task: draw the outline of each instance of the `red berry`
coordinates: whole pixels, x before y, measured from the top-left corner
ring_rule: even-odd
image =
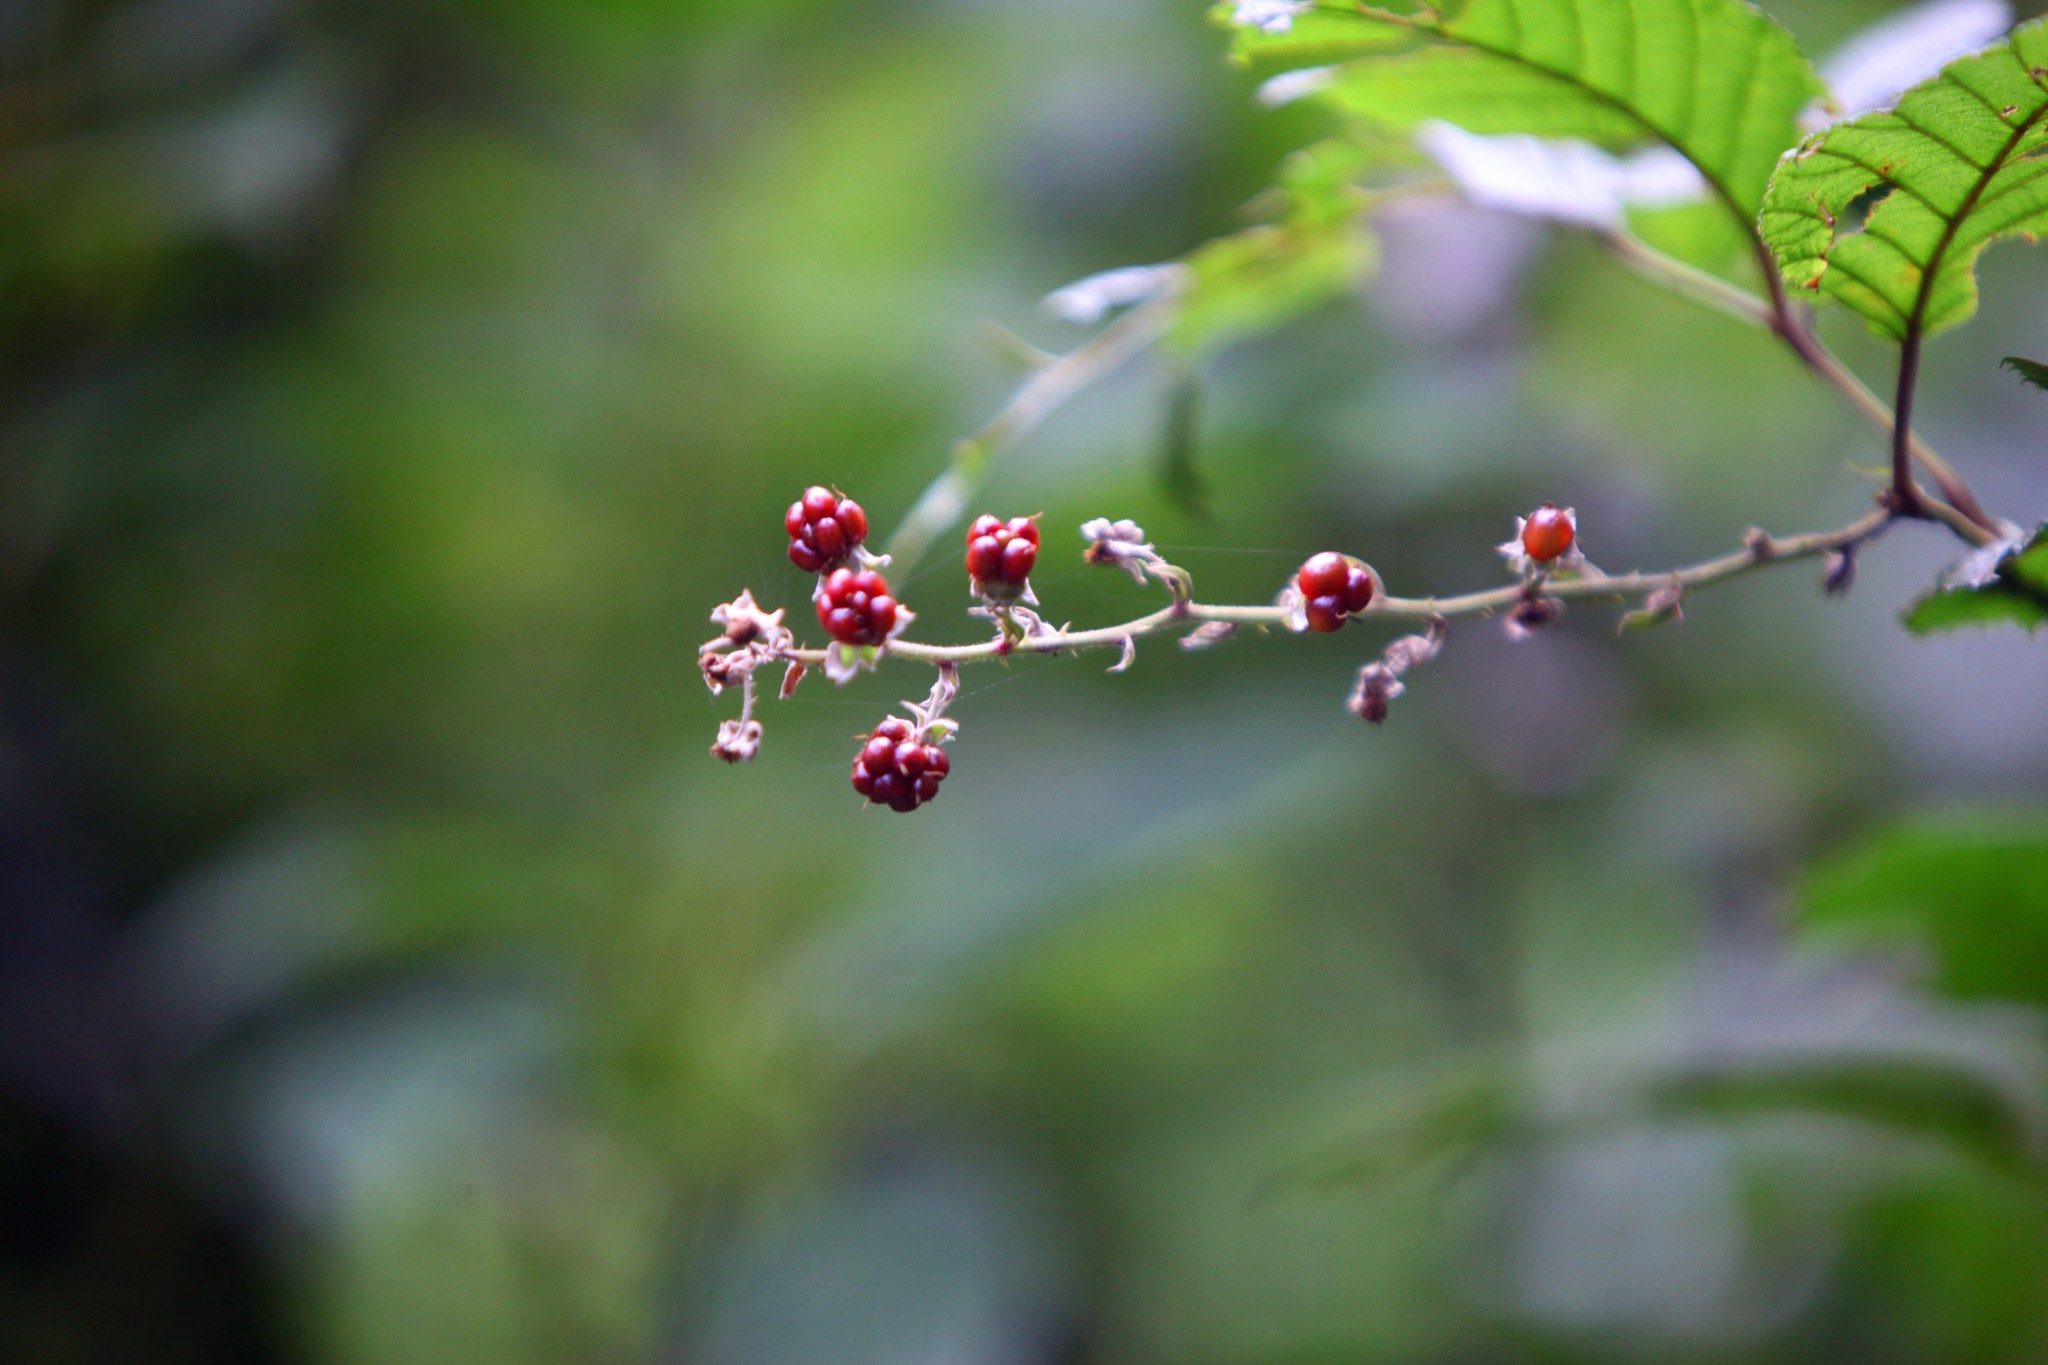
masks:
[[[807,489],[800,500],[790,506],[785,516],[785,527],[791,539],[788,553],[792,562],[805,572],[826,572],[843,564],[864,541],[868,527],[864,512],[858,504],[820,486]]]
[[[932,798],[951,767],[947,756],[937,745],[919,742],[909,724],[895,717],[882,722],[863,744],[852,769],[851,780],[855,789],[875,804],[886,805],[900,812],[909,812]]]
[[[1548,562],[1557,559],[1572,549],[1576,536],[1574,519],[1569,512],[1558,509],[1554,504],[1547,503],[1525,519],[1521,535],[1523,550],[1533,561]]]
[[[1302,565],[1296,576],[1296,586],[1304,598],[1304,610],[1310,629],[1327,633],[1339,629],[1348,615],[1361,611],[1370,603],[1375,593],[1375,581],[1371,571],[1363,565],[1336,552],[1322,552],[1313,556]]]
[[[1344,556],[1335,552],[1321,552],[1308,559],[1297,573],[1297,585],[1305,596],[1311,598],[1328,595],[1341,595],[1348,576],[1349,563]]]
[[[1036,522],[1027,517],[1013,518],[1006,523],[993,516],[983,514],[973,522],[967,533],[966,567],[975,590],[985,597],[1006,600],[1021,594],[1035,563],[1041,537]]]
[[[844,644],[860,646],[879,645],[889,638],[897,625],[898,607],[881,575],[873,570],[855,570],[841,567],[830,572],[815,605],[819,620],[834,639]]]

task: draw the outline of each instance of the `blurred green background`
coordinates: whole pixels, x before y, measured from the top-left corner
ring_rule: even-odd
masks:
[[[2018,631],[1910,639],[1895,615],[1952,554],[1932,530],[1901,527],[1838,603],[1802,567],[1702,595],[1682,626],[1620,640],[1594,608],[1524,646],[1466,622],[1376,732],[1340,706],[1378,635],[1240,639],[1200,655],[1152,641],[1124,677],[1095,655],[968,671],[946,789],[914,819],[865,810],[846,782],[857,735],[929,680],[906,666],[766,706],[760,761],[730,769],[705,755],[719,716],[692,663],[712,606],[748,586],[814,637],[779,519],[805,483],[837,483],[885,529],[1017,381],[980,319],[1062,351],[1087,335],[1040,312],[1043,293],[1095,269],[1170,258],[1231,227],[1286,153],[1326,131],[1310,110],[1259,111],[1194,0],[353,0],[17,0],[0,7],[0,594],[0,1357],[11,1362],[718,1362],[722,1365],[1079,1362],[2030,1361],[2048,1359],[2048,1197],[2041,1182],[2048,979],[2048,652]],[[1196,500],[1162,473],[1173,370],[1142,361],[1061,413],[997,468],[981,505],[1046,515],[1038,590],[1052,619],[1104,624],[1148,609],[1148,594],[1079,560],[1082,519],[1136,517],[1213,601],[1263,601],[1307,551],[1352,549],[1406,593],[1492,584],[1514,512],[1569,502],[1599,563],[1654,566],[1854,515],[1878,441],[1765,338],[1658,294],[1575,237],[1440,204],[1389,219],[1380,277],[1350,300],[1201,366]],[[2048,514],[2048,401],[1995,369],[2002,353],[2048,354],[2048,272],[2017,246],[1986,258],[1984,316],[1930,349],[1922,424],[2005,516]],[[950,538],[901,589],[931,640],[977,636]],[[1814,53],[1885,12],[1861,0],[1797,0],[1778,11]],[[1827,335],[1874,381],[1890,358],[1838,317]]]

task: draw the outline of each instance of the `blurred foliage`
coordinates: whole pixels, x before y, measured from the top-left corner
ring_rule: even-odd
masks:
[[[1922,633],[1973,625],[2007,626],[2017,624],[2032,630],[2048,619],[2048,531],[2038,527],[2031,536],[1996,545],[1970,556],[1945,575],[1937,590],[1912,605],[1905,618],[1910,629]]]
[[[896,670],[768,705],[761,760],[733,771],[704,754],[719,715],[690,666],[710,608],[745,586],[801,619],[809,586],[781,557],[780,509],[810,481],[855,492],[885,530],[1016,378],[971,343],[984,316],[1053,351],[1083,335],[1033,313],[1046,291],[1097,270],[1217,248],[1213,333],[1075,403],[993,470],[988,510],[1046,515],[1038,589],[1055,619],[1123,620],[1154,599],[1078,559],[1083,518],[1134,516],[1215,600],[1262,600],[1307,551],[1356,548],[1398,589],[1489,584],[1515,510],[1573,503],[1600,564],[1660,563],[1854,512],[1881,444],[1759,336],[1619,274],[1581,239],[1426,198],[1385,204],[1365,245],[1326,112],[1258,108],[1197,3],[901,0],[875,4],[43,0],[0,13],[4,450],[0,463],[0,898],[0,1357],[10,1361],[604,1362],[1469,1360],[2020,1361],[2048,1344],[2048,1207],[2035,1174],[2044,1070],[2039,1018],[2000,986],[2025,972],[2048,772],[2048,662],[2021,632],[1910,638],[1895,615],[1946,552],[1911,526],[1871,549],[1847,604],[1793,572],[1757,576],[1624,643],[1597,609],[1519,648],[1472,622],[1372,732],[1340,706],[1375,637],[1148,647],[1115,679],[1090,659],[1026,660],[969,674],[944,798],[910,820],[865,813],[845,781],[855,735],[929,680]],[[2039,261],[1987,257],[1981,322],[1930,351],[1922,423],[2010,516],[2045,512],[2039,397],[1998,374],[1999,354],[2048,348]],[[1877,822],[1959,797],[2003,809],[1993,856],[1946,827],[1864,880],[1833,870],[1843,918],[1900,916],[1941,964],[1926,983],[1784,922],[1798,867]],[[1279,329],[1236,289],[1277,233],[1316,244]],[[1204,523],[1159,455],[1160,413],[1193,366]],[[939,553],[901,589],[934,639],[972,638],[958,565]],[[1855,0],[1801,0],[1783,15],[1803,39],[1830,44],[1879,13]],[[1890,362],[1840,318],[1831,337],[1868,376]]]
[[[1936,982],[1944,993],[1968,999],[2010,1000],[2048,1006],[2048,840],[2038,819],[2008,818],[1931,821],[1886,831],[1814,868],[1805,887],[1805,921],[1810,929],[1835,941],[1927,949],[1933,952]]]

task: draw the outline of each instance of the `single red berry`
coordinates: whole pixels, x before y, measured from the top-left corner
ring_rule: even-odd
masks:
[[[846,562],[864,541],[868,527],[864,512],[858,504],[817,485],[806,490],[802,498],[789,506],[784,522],[790,538],[789,559],[805,572],[827,572]]]
[[[1576,536],[1575,522],[1572,515],[1549,502],[1525,519],[1521,535],[1523,549],[1530,559],[1540,562],[1552,561],[1567,553],[1573,546]]]
[[[1304,611],[1310,629],[1325,633],[1338,630],[1349,615],[1361,611],[1371,602],[1376,590],[1374,576],[1366,566],[1336,552],[1322,552],[1313,556],[1302,565],[1296,576],[1296,586],[1304,598]]]
[[[1309,629],[1321,633],[1334,632],[1341,628],[1347,618],[1339,598],[1326,596],[1308,599],[1303,606]]]
[[[850,774],[853,787],[875,804],[886,805],[899,812],[907,812],[932,799],[950,768],[948,757],[937,745],[919,742],[909,724],[893,717],[881,723],[863,744]]]
[[[874,570],[856,570],[841,567],[830,572],[816,601],[817,617],[833,638],[843,644],[859,646],[879,645],[888,639],[896,627],[899,610],[882,576]]]
[[[991,515],[983,515],[974,520],[967,533],[965,563],[974,589],[984,597],[1005,600],[1018,596],[1022,591],[1035,564],[1040,542],[1039,530],[1033,518],[1020,517],[1004,522]]]

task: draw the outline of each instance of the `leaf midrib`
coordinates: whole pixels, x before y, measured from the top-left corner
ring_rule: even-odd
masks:
[[[1907,321],[1907,336],[1912,336],[1924,329],[1925,315],[1944,260],[1962,226],[1976,209],[1979,200],[1991,182],[2009,164],[2013,154],[2028,134],[2048,113],[2048,89],[2044,89],[2042,102],[2012,129],[2005,143],[1987,166],[1978,172],[1969,190],[1953,215],[1944,215],[1944,229],[1928,259],[1916,295],[1912,312]],[[2041,77],[2031,69],[2028,76],[2040,85]],[[1884,178],[1896,188],[1902,188],[1888,177]]]
[[[1686,141],[1662,127],[1624,100],[1596,87],[1574,73],[1549,66],[1508,49],[1445,29],[1441,20],[1424,21],[1361,3],[1357,11],[1378,20],[1391,23],[1516,64],[1569,85],[1634,122],[1652,137],[1674,149],[1697,170],[1717,200],[1737,219],[1758,255],[1768,281],[1775,282],[1775,264],[1749,212],[1743,208],[1721,176],[1701,163]],[[1754,82],[1754,62],[1743,102],[1746,111]],[[1697,78],[1688,85],[1688,99],[1697,97]],[[1683,8],[1697,22],[1691,4]]]

